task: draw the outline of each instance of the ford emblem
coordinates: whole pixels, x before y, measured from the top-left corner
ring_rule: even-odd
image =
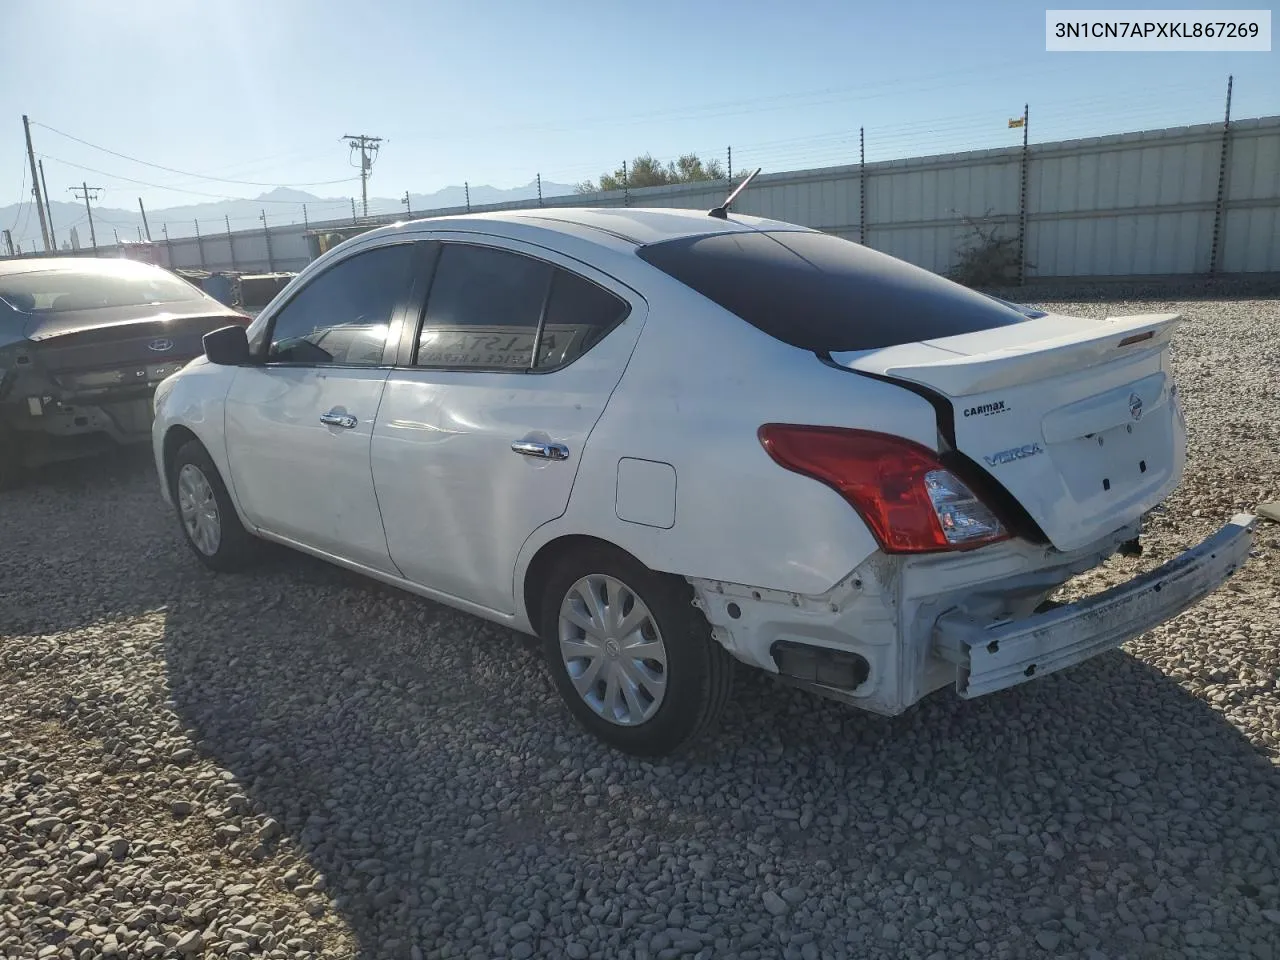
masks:
[[[151,341],[148,345],[148,349],[154,352],[166,352],[174,348],[174,343],[171,339],[163,338],[159,338]]]
[[[1143,408],[1143,403],[1141,398],[1136,393],[1132,393],[1129,399],[1129,409],[1132,419],[1137,420],[1141,419]]]

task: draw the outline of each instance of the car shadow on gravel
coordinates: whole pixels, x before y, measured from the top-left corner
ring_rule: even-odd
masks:
[[[1160,672],[1121,652],[983,701],[964,703],[945,690],[900,718],[876,718],[744,674],[718,737],[682,759],[650,763],[613,754],[572,727],[545,674],[535,644],[506,631],[316,562],[285,555],[256,574],[252,600],[172,607],[166,633],[173,696],[204,751],[248,788],[260,815],[274,817],[301,848],[369,957],[425,955],[507,955],[527,940],[537,955],[560,955],[575,936],[604,947],[604,956],[662,956],[644,922],[661,930],[702,919],[707,939],[686,946],[743,948],[733,934],[763,919],[776,947],[812,933],[825,955],[882,936],[885,918],[865,912],[890,891],[905,890],[907,906],[892,935],[926,950],[980,918],[988,941],[1057,956],[1099,945],[1118,956],[1163,956],[1176,947],[1222,943],[1233,920],[1280,908],[1280,776],[1270,757],[1214,709]],[[778,918],[760,913],[763,891],[788,888],[801,904]],[[716,895],[701,911],[699,883]],[[809,898],[827,908],[804,913]]]
[[[33,485],[0,496],[0,637],[51,634],[162,609],[167,701],[196,745],[203,787],[185,799],[222,827],[222,864],[295,863],[277,882],[351,928],[363,957],[500,956],[811,956],[1042,956],[1233,956],[1280,957],[1280,785],[1271,726],[1250,740],[1240,716],[1278,711],[1274,693],[1221,689],[1213,706],[1159,671],[1120,651],[985,700],[966,702],[943,690],[899,718],[880,718],[807,696],[744,670],[717,737],[683,758],[651,763],[613,753],[571,726],[532,640],[297,554],[272,550],[250,574],[215,577],[188,555],[144,455],[132,450],[117,458],[51,467]]]

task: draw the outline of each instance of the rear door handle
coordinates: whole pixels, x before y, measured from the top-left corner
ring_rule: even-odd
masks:
[[[559,443],[548,443],[526,440],[518,440],[511,443],[511,449],[516,453],[527,456],[560,461],[568,459],[570,452],[566,445]]]
[[[357,424],[357,418],[349,414],[341,414],[331,410],[330,412],[320,415],[320,422],[330,426],[335,426],[347,429],[353,429]]]

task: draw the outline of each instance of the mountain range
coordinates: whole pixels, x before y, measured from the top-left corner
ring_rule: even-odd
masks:
[[[350,219],[353,210],[351,197],[322,197],[282,186],[252,199],[221,200],[197,204],[146,210],[152,239],[162,240],[166,233],[173,238],[195,235],[198,221],[201,235],[222,234],[227,230],[240,231],[261,227],[264,212],[269,225],[305,222],[314,222]],[[100,201],[92,203],[94,232],[100,245],[111,245],[118,239],[136,241],[145,229],[138,207],[107,206]],[[0,229],[10,228],[14,243],[27,250],[42,249],[38,216],[33,203],[0,205]],[[84,203],[54,199],[49,205],[58,248],[68,247],[73,226],[82,248],[90,245],[89,223]],[[466,205],[467,188],[458,184],[428,194],[409,194],[409,210],[415,213]],[[538,193],[536,180],[525,185],[507,189],[483,185],[470,187],[470,202],[474,205],[534,199]],[[368,211],[371,216],[407,212],[402,198],[370,197]],[[545,199],[572,194],[575,187],[543,180],[542,193]],[[359,198],[354,199],[356,214],[364,213]],[[6,252],[0,243],[0,255]]]

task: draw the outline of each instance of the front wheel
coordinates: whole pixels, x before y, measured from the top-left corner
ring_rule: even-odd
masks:
[[[578,723],[603,741],[626,752],[646,757],[674,753],[710,731],[722,712],[732,687],[734,660],[712,637],[708,622],[692,605],[692,589],[680,579],[655,573],[621,551],[602,547],[580,550],[560,562],[547,582],[542,609],[542,635],[546,658],[558,690]]]
[[[169,468],[169,483],[179,522],[188,545],[203,564],[222,573],[238,570],[248,565],[256,552],[257,541],[242,525],[219,473],[209,454],[198,441],[189,441],[178,450]]]

